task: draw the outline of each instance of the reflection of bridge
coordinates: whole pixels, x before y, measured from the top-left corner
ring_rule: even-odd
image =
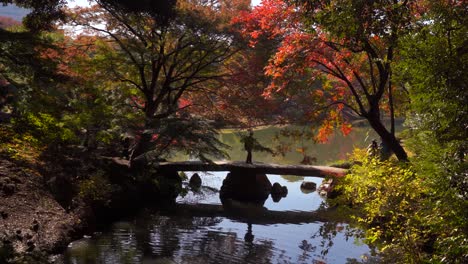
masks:
[[[164,162],[153,164],[156,169],[175,171],[248,171],[254,173],[275,174],[286,175],[309,176],[324,177],[328,176],[337,177],[343,177],[347,170],[339,168],[324,166],[298,165],[285,165],[258,163],[248,164],[244,162],[232,162],[218,161],[209,163],[198,161],[187,161],[183,162]]]
[[[230,205],[200,204],[178,204],[171,210],[177,214],[201,217],[225,217],[230,219],[253,224],[295,224],[317,222],[326,222],[336,220],[340,220],[341,216],[334,210],[321,210],[309,212],[305,211],[274,211],[257,205],[232,201]]]

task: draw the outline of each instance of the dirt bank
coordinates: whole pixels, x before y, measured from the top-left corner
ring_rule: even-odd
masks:
[[[31,263],[31,261],[44,262],[48,255],[62,251],[67,246],[69,242],[84,230],[83,217],[79,210],[68,212],[60,206],[43,184],[43,178],[33,166],[15,163],[0,157],[0,264],[16,258],[15,262]]]

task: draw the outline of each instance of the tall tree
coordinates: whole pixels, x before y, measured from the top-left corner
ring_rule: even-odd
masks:
[[[57,20],[65,18],[62,8],[65,6],[66,2],[65,0],[37,0],[33,1],[29,0],[1,0],[0,3],[7,4],[14,4],[20,7],[31,9],[31,12],[25,17],[24,22],[25,26],[29,29],[33,31],[50,30],[54,28],[53,22]]]
[[[452,1],[432,0],[426,2],[427,10],[421,20],[426,22],[417,24],[415,33],[403,39],[403,49],[402,54],[405,58],[399,65],[399,71],[407,73],[400,78],[408,87],[412,102],[411,106],[412,112],[410,117],[411,125],[415,128],[432,131],[440,144],[455,141],[464,142],[468,137],[468,109],[466,103],[468,99],[468,90],[467,86],[468,78],[466,74],[468,67],[468,41],[466,36],[468,32],[467,19],[468,12],[463,1]]]
[[[391,74],[399,39],[406,34],[411,24],[412,12],[416,10],[415,1],[297,1],[267,0],[250,12],[238,20],[244,24],[243,32],[254,44],[257,38],[265,35],[271,38],[282,37],[282,44],[265,72],[274,78],[268,92],[276,92],[292,86],[293,80],[307,78],[311,80],[323,79],[322,89],[315,89],[315,93],[326,98],[327,105],[316,106],[317,116],[322,116],[323,122],[319,135],[325,136],[332,131],[333,120],[338,120],[345,132],[349,129],[349,125],[339,117],[345,107],[367,120],[383,141],[396,155],[401,160],[407,160],[407,154],[396,137],[393,124],[390,129],[386,128],[382,120],[381,114],[385,101],[389,100],[391,113],[393,113],[392,92],[395,88],[391,83]]]
[[[158,129],[162,129],[176,118],[181,118],[180,112],[189,106],[180,106],[180,98],[188,92],[204,90],[214,86],[213,82],[225,76],[225,72],[221,72],[223,61],[236,52],[232,35],[229,31],[227,16],[232,16],[235,12],[225,12],[230,9],[234,11],[245,7],[245,1],[238,1],[236,5],[226,1],[178,1],[173,10],[174,15],[162,17],[154,9],[134,10],[130,11],[117,5],[109,4],[105,1],[98,1],[99,5],[90,8],[79,10],[71,16],[75,24],[83,26],[91,32],[111,43],[115,53],[109,62],[108,67],[109,76],[120,83],[117,88],[133,90],[135,105],[144,116],[140,137],[133,156],[135,158],[149,151],[155,140],[155,134],[161,134]],[[216,150],[210,142],[205,149]],[[167,144],[171,144],[175,140],[170,140]],[[200,144],[205,141],[200,138]]]
[[[43,57],[43,51],[52,47],[51,40],[49,36],[44,31],[55,29],[54,22],[65,17],[61,9],[64,5],[65,1],[61,0],[40,0],[36,1],[18,0],[2,0],[0,3],[5,4],[14,4],[21,7],[30,9],[30,13],[23,19],[23,23],[24,27],[18,26],[12,27],[8,27],[9,21],[6,25],[4,18],[0,24],[0,77],[4,83],[15,86],[19,88],[20,93],[25,94],[32,83],[34,82],[39,85],[43,85],[58,77],[55,71],[56,62]],[[5,92],[4,87],[0,87],[0,92]]]
[[[435,168],[440,167],[440,179],[450,179],[451,185],[457,187],[456,191],[466,199],[468,192],[467,162],[466,157],[468,150],[468,107],[466,103],[468,99],[468,77],[466,73],[468,69],[468,41],[466,37],[468,33],[468,11],[463,1],[426,0],[426,11],[420,20],[424,22],[417,23],[415,33],[403,39],[402,50],[402,55],[406,59],[399,63],[398,71],[406,73],[399,80],[407,85],[411,101],[411,108],[409,112],[407,122],[413,139],[414,153],[420,157],[425,157],[435,164],[429,168],[430,175],[437,175]],[[441,160],[437,163],[432,161],[431,159]]]

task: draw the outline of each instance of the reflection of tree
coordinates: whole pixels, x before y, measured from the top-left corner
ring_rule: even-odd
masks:
[[[300,182],[304,181],[304,178],[306,177],[301,177],[294,175],[281,175],[281,179],[282,178],[289,182]]]
[[[255,131],[256,137],[261,144],[272,149],[276,149],[279,153],[283,147],[286,156],[278,155],[273,157],[269,154],[265,153],[257,153],[255,156],[257,161],[262,162],[285,164],[298,164],[303,158],[303,154],[297,151],[299,149],[308,149],[307,155],[317,158],[316,164],[326,164],[341,159],[351,152],[354,147],[365,148],[369,143],[366,139],[375,137],[375,133],[368,127],[356,127],[348,136],[344,137],[341,133],[337,132],[329,142],[325,144],[315,144],[313,140],[306,137],[303,139],[299,137],[289,137],[285,135],[275,136],[280,133],[281,128],[272,126]],[[235,131],[229,131],[220,135],[220,141],[232,147],[227,151],[231,160],[244,160],[245,154],[240,138]],[[296,130],[302,130],[303,127],[296,128]],[[182,160],[186,160],[186,158],[176,157]],[[295,130],[292,125],[290,131]],[[397,126],[397,131],[402,127]],[[307,130],[311,127],[305,127]]]
[[[187,248],[181,252],[178,252],[181,257],[181,262],[184,263],[271,263],[273,255],[273,245],[271,241],[258,241],[255,243],[246,243],[241,239],[238,238],[236,233],[229,232],[207,231],[202,239],[191,239],[194,237],[188,237],[189,243],[187,244]]]
[[[248,243],[253,243],[254,237],[253,233],[252,232],[252,224],[248,223],[247,233],[246,233],[244,237],[244,241]]]
[[[314,256],[325,259],[331,248],[333,247],[335,238],[338,233],[342,232],[345,228],[344,224],[340,222],[336,221],[329,221],[327,222],[322,222],[317,232],[311,236],[312,240],[320,239],[320,243],[318,246],[314,246],[306,240],[303,240],[299,247],[303,251],[302,255],[298,257],[298,262],[302,262],[307,261],[311,257],[310,253],[316,252],[319,247],[321,251]],[[347,226],[345,235],[347,241],[349,237],[354,237],[354,229]],[[320,263],[322,260],[314,260],[314,263]]]
[[[68,258],[65,259],[64,264],[75,263],[120,263],[125,264],[136,263],[140,263],[143,255],[138,247],[138,243],[135,234],[134,226],[123,223],[116,223],[113,227],[114,230],[107,235],[101,236],[97,239],[91,239],[86,242],[80,242],[85,245],[78,246],[70,251]]]
[[[315,251],[317,247],[313,245],[305,240],[303,240],[301,245],[299,245],[299,247],[303,252],[301,253],[303,254],[298,257],[298,261],[301,262],[306,262],[310,257],[310,253],[315,252]]]

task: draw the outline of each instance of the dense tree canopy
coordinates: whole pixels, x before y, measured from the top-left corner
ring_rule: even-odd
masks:
[[[180,112],[190,105],[180,105],[180,100],[186,92],[207,90],[225,75],[222,68],[223,62],[237,51],[233,37],[226,26],[235,11],[246,7],[244,0],[234,5],[223,1],[210,3],[186,1],[179,1],[174,9],[175,15],[164,19],[151,9],[129,11],[121,6],[111,5],[104,1],[101,5],[76,11],[71,17],[74,24],[85,26],[89,33],[95,35],[110,43],[98,52],[107,57],[106,64],[100,65],[110,78],[121,83],[115,88],[126,90],[132,95],[129,99],[134,109],[143,114],[143,121],[136,135],[140,138],[134,153],[134,158],[147,152],[152,145],[176,143],[175,139],[162,143],[163,137],[154,137],[160,133],[161,121],[176,117],[181,118]],[[204,140],[194,135],[193,139],[201,144]],[[206,149],[216,150],[210,142]]]
[[[391,75],[395,57],[398,51],[399,39],[407,34],[418,6],[412,1],[328,1],[299,1],[295,3],[288,1],[270,0],[241,17],[238,22],[244,24],[243,33],[250,38],[253,46],[260,36],[265,35],[270,38],[282,38],[282,43],[265,72],[274,78],[268,90],[271,93],[280,91],[286,88],[294,88],[297,81],[307,78],[309,83],[321,78],[327,78],[321,89],[313,89],[319,102],[321,97],[325,97],[327,103],[317,108],[317,115],[328,115],[322,120],[323,125],[318,135],[324,137],[331,133],[334,122],[344,125],[345,132],[349,124],[339,116],[345,106],[360,116],[366,118],[385,143],[393,150],[399,159],[406,160],[407,155],[396,138],[393,125],[394,109],[392,93],[395,88],[391,82]],[[391,116],[391,129],[385,128],[380,114],[388,102]]]

